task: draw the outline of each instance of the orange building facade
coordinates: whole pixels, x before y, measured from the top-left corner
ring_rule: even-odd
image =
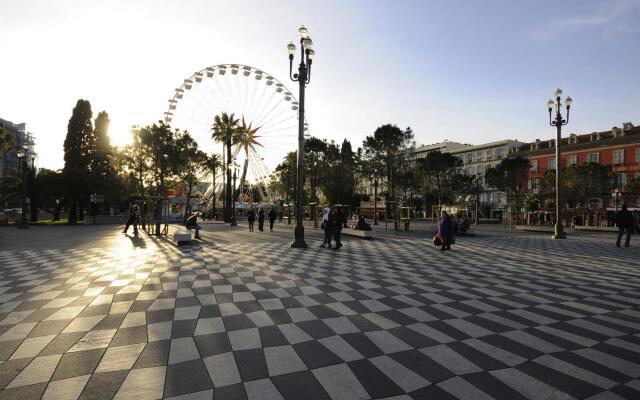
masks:
[[[635,127],[630,123],[624,123],[622,128],[615,127],[608,131],[579,135],[572,134],[562,139],[561,165],[565,168],[570,165],[594,162],[611,167],[613,187],[618,189],[621,194],[618,201],[618,205],[627,204],[630,209],[640,209],[640,196],[629,192],[625,190],[628,183],[636,177],[640,177],[640,127]],[[544,173],[550,169],[555,169],[555,138],[544,141],[538,140],[521,148],[520,155],[527,158],[530,163],[530,168],[527,187],[522,189],[526,193],[538,194]],[[611,193],[594,193],[592,197],[584,204],[577,205],[581,209],[608,214],[616,208],[615,200]],[[540,210],[545,212],[545,204],[540,204]]]

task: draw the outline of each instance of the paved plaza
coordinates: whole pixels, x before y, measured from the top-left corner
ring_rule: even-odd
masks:
[[[0,399],[213,399],[537,399],[640,399],[640,247],[616,249],[612,236],[588,235],[574,236],[565,241],[553,241],[544,236],[479,232],[476,237],[460,238],[450,253],[437,250],[426,235],[387,235],[373,242],[349,237],[340,251],[321,249],[319,231],[307,230],[308,250],[290,249],[292,230],[279,225],[274,233],[248,233],[245,228],[206,224],[202,241],[178,248],[170,241],[143,235],[138,239],[119,233],[120,227],[35,227],[28,231],[0,228]]]

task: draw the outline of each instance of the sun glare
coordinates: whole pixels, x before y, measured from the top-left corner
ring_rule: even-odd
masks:
[[[125,122],[120,120],[115,119],[111,119],[109,129],[109,133],[111,144],[118,147],[123,147],[131,142],[131,124]]]

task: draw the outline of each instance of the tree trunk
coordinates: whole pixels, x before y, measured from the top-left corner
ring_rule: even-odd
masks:
[[[216,170],[214,167],[212,170],[212,203],[213,201],[212,213],[211,218],[215,218],[216,210],[216,196],[215,185],[216,181],[215,180]]]
[[[188,184],[188,189],[185,204],[184,217],[185,223],[188,216],[189,211],[190,207],[190,202],[193,184],[194,183],[190,182]]]
[[[75,199],[72,199],[69,206],[68,223],[71,224],[76,224],[77,222],[77,203]]]
[[[38,210],[37,205],[33,199],[32,200],[30,206],[30,216],[31,222],[37,222],[38,218],[37,215],[38,213],[37,212]]]

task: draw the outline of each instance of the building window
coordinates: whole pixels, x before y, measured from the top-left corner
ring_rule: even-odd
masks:
[[[498,192],[497,194],[496,192],[496,203],[501,204],[502,202],[502,193]]]
[[[539,179],[532,179],[528,181],[528,189],[531,193],[535,193],[534,194],[539,192]]]
[[[599,163],[599,153],[590,153],[588,157],[588,161],[591,162],[595,163]]]
[[[627,177],[626,173],[616,173],[613,175],[614,181],[614,186],[621,188],[625,188],[624,187],[627,183]]]
[[[617,150],[613,151],[613,161],[614,165],[619,165],[624,164],[624,151],[622,148],[621,150]]]
[[[552,169],[555,170],[556,168],[556,160],[554,159],[549,159],[548,162],[548,169]]]
[[[531,160],[530,163],[530,171],[533,172],[537,172],[538,170],[538,160]]]
[[[577,164],[577,155],[569,155],[567,158],[567,165],[573,165]]]
[[[635,158],[636,162],[640,162],[640,147],[635,149]]]
[[[503,149],[497,149],[496,152],[496,158],[498,159],[502,159],[503,157]],[[639,148],[638,150],[640,150]]]
[[[469,153],[466,156],[466,162],[468,163],[472,163],[473,161],[473,154]]]

